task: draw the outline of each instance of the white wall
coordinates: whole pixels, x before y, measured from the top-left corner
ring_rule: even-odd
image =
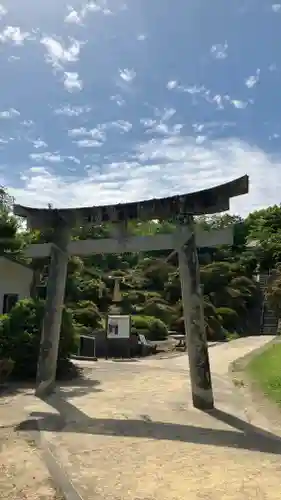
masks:
[[[19,299],[28,298],[30,295],[30,287],[32,280],[33,273],[31,269],[28,268],[4,258],[5,257],[0,257],[0,314],[2,314],[3,308],[3,298],[5,294],[19,294]]]

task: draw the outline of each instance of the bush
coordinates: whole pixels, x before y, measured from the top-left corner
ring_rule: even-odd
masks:
[[[145,335],[148,340],[156,341],[161,340],[165,340],[168,336],[168,331],[167,327],[161,320],[154,317],[148,316],[132,316],[132,333],[140,333]]]
[[[74,325],[75,331],[77,336],[94,336],[93,333],[93,329],[90,327],[85,326],[80,324],[75,321],[74,320]]]
[[[87,327],[94,329],[101,327],[101,316],[96,304],[90,301],[80,301],[75,307],[72,311],[73,316],[76,322]]]
[[[233,332],[237,329],[238,321],[239,323],[239,318],[238,313],[234,310],[230,308],[225,307],[221,307],[216,309],[216,311],[218,315],[221,319],[222,324],[225,329],[231,332]]]
[[[16,378],[23,379],[27,379],[34,378],[36,374],[41,335],[41,329],[44,312],[44,301],[38,300],[26,299],[18,302],[8,315],[1,316],[0,323],[0,358],[11,358],[14,362],[13,374]],[[71,312],[64,307],[62,317],[62,321],[57,370],[58,375],[64,375],[63,370],[67,367],[70,354],[75,351],[77,347],[75,334]]]
[[[167,304],[165,300],[156,298],[151,298],[144,304],[143,309],[143,314],[146,316],[152,316],[159,319],[165,323],[166,325],[170,325],[176,317],[177,315],[172,307],[168,304]]]

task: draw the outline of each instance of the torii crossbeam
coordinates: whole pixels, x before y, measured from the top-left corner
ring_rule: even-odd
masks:
[[[212,409],[214,404],[207,344],[204,323],[204,317],[197,250],[197,246],[212,246],[224,244],[232,244],[233,237],[230,229],[222,231],[199,232],[195,229],[193,217],[197,215],[220,213],[229,209],[230,198],[248,193],[249,187],[248,175],[206,190],[165,198],[113,205],[70,209],[41,209],[15,205],[14,210],[15,215],[26,218],[30,227],[39,229],[54,228],[53,243],[32,245],[26,251],[26,255],[33,258],[51,256],[47,288],[47,295],[38,365],[36,394],[43,398],[54,389],[60,332],[68,259],[69,255],[88,255],[94,253],[113,253],[145,251],[161,249],[169,249],[178,251],[181,287],[190,371],[193,404],[198,409]],[[129,220],[163,220],[173,218],[179,223],[175,234],[142,237],[130,237],[126,232],[126,225]],[[71,228],[91,224],[101,225],[110,221],[116,229],[112,238],[100,240],[71,241]]]

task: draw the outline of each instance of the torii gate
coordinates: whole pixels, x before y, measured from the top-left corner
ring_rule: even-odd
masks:
[[[233,244],[232,229],[209,231],[197,231],[193,219],[196,215],[219,213],[228,210],[230,198],[249,193],[249,176],[244,176],[233,181],[209,189],[178,196],[123,204],[71,209],[38,209],[15,205],[14,214],[26,218],[30,227],[38,229],[54,228],[53,243],[33,244],[26,250],[26,256],[33,258],[51,257],[47,287],[47,293],[37,373],[36,395],[44,397],[54,390],[62,312],[67,272],[68,256],[73,255],[83,256],[96,253],[111,253],[136,252],[169,249],[176,251],[178,255],[183,307],[190,371],[193,405],[199,409],[212,409],[214,405],[208,350],[205,332],[203,303],[201,293],[197,247]],[[129,236],[126,231],[128,220],[165,220],[173,217],[178,223],[175,233],[169,234],[161,234],[153,236]],[[100,225],[107,222],[113,223],[113,237],[105,239],[71,241],[71,228],[90,223]]]

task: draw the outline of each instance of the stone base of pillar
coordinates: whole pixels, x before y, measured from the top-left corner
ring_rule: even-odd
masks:
[[[54,393],[56,386],[54,379],[53,381],[47,380],[49,381],[43,382],[38,382],[35,391],[35,396],[41,399],[44,399]]]
[[[214,407],[214,402],[212,390],[207,390],[209,391],[206,391],[200,395],[193,393],[192,392],[192,397],[193,405],[196,409],[203,410],[212,410]]]

